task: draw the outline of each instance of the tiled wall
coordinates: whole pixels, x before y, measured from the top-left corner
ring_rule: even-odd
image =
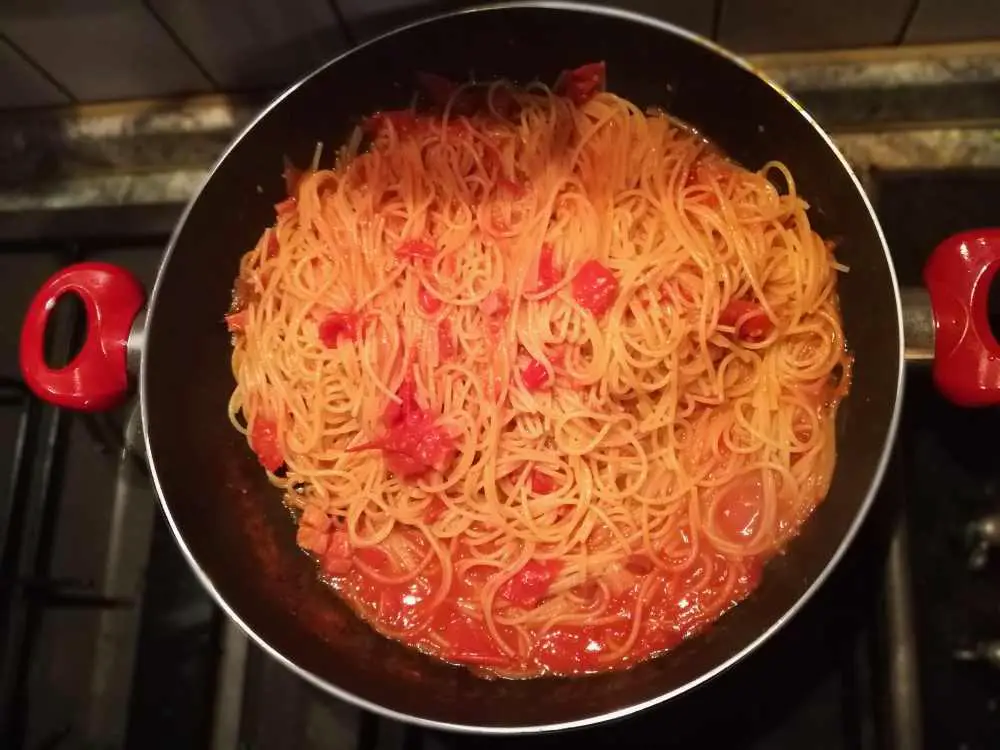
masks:
[[[470,0],[0,0],[0,109],[171,95],[275,88],[284,85],[352,43],[422,15],[470,4]],[[717,39],[738,51],[753,52],[835,48],[1000,38],[1000,0],[617,0],[616,5],[655,15]]]

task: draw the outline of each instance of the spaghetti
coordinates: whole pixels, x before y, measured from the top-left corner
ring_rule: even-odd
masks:
[[[334,168],[288,174],[291,196],[277,207],[277,220],[242,259],[228,323],[233,334],[231,418],[298,515],[298,545],[315,556],[327,580],[376,630],[439,658],[505,677],[588,673],[632,665],[700,631],[756,587],[763,562],[782,548],[826,493],[835,462],[834,415],[850,379],[836,293],[838,267],[830,246],[812,230],[792,176],[779,162],[752,173],[727,160],[704,139],[659,111],[646,111],[602,89],[603,64],[566,73],[556,86],[455,85],[427,75],[431,107],[372,115],[339,153]]]

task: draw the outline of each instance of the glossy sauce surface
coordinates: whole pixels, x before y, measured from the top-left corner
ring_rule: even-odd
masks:
[[[589,600],[600,613],[590,625],[556,624],[544,632],[532,630],[523,656],[505,653],[467,604],[479,596],[488,578],[474,567],[463,579],[454,580],[449,594],[439,603],[433,604],[434,594],[441,586],[441,570],[431,565],[425,573],[406,583],[390,583],[389,559],[380,549],[355,550],[354,563],[346,573],[325,578],[356,612],[382,634],[448,662],[479,669],[485,673],[509,677],[534,677],[542,674],[577,675],[625,668],[671,649],[685,639],[703,631],[724,612],[746,597],[760,582],[761,564],[753,558],[734,564],[717,554],[701,554],[689,569],[679,573],[655,569],[647,558],[638,559],[623,571],[620,591],[605,591],[595,587],[578,586],[580,599]],[[746,506],[738,503],[734,533],[747,533]],[[514,627],[498,625],[499,634],[505,643],[519,644]],[[631,642],[626,653],[618,658],[608,657]],[[529,603],[532,597],[523,593],[513,596]],[[639,627],[636,633],[631,632],[638,613]]]

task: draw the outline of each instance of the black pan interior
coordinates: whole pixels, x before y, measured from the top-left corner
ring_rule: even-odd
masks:
[[[276,104],[230,151],[193,205],[162,273],[149,323],[142,394],[153,461],[165,504],[192,556],[220,596],[257,635],[287,659],[331,685],[385,709],[432,721],[491,727],[554,725],[615,712],[674,692],[724,664],[783,619],[830,564],[865,505],[881,462],[896,403],[901,364],[896,290],[879,232],[854,182],[818,131],[780,94],[718,52],[653,23],[626,16],[571,8],[505,7],[445,17],[386,36],[327,65]],[[852,394],[841,410],[838,439],[840,458],[830,495],[785,554],[768,565],[760,590],[706,633],[665,656],[627,672],[585,679],[484,681],[383,640],[355,619],[315,577],[312,564],[295,548],[293,525],[242,439],[228,424],[225,407],[232,388],[227,335],[221,323],[239,258],[273,219],[273,204],[283,197],[282,155],[307,164],[317,141],[340,144],[363,113],[409,104],[415,70],[428,70],[459,79],[470,77],[553,81],[560,70],[594,60],[607,61],[610,89],[643,105],[659,105],[699,129],[750,169],[779,158],[792,169],[819,231],[838,242],[840,258],[852,268],[840,285],[846,331],[857,360]]]

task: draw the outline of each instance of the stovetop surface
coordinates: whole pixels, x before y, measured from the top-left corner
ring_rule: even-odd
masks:
[[[924,739],[926,748],[1000,748],[1000,669],[981,663],[966,663],[955,658],[955,652],[1000,639],[1000,549],[977,570],[971,559],[974,553],[967,531],[969,524],[1000,511],[1000,411],[994,408],[974,410],[956,408],[936,395],[928,370],[914,368],[908,375],[907,392],[899,441],[907,480],[906,520],[909,533]],[[887,175],[879,181],[878,207],[902,285],[920,284],[922,262],[938,239],[969,228],[996,225],[1000,219],[996,199],[1000,185],[1000,173],[989,169],[964,172]],[[995,332],[1000,332],[1000,285],[992,285],[990,298],[991,323]]]
[[[141,461],[126,449],[138,426],[128,408],[104,419],[57,412],[26,395],[16,364],[18,325],[31,294],[53,270],[73,260],[98,258],[125,265],[150,286],[165,243],[163,215],[153,222],[103,213],[31,235],[53,238],[29,242],[0,226],[0,404],[0,475],[10,482],[0,493],[0,748],[199,748],[255,750],[278,748],[531,748],[644,746],[683,747],[695,742],[748,750],[945,748],[992,749],[1000,746],[1000,670],[954,659],[954,652],[1000,637],[1000,552],[970,571],[969,523],[1000,509],[1000,461],[994,457],[1000,417],[995,409],[965,412],[935,396],[927,373],[911,371],[896,456],[868,521],[834,576],[778,636],[712,683],[654,710],[604,728],[540,738],[492,739],[421,731],[377,718],[319,693],[241,639],[197,583],[165,528]],[[956,230],[995,223],[1000,171],[879,174],[873,191],[902,283],[916,284],[924,260],[936,242]],[[51,344],[54,361],[64,360],[79,336],[80,310],[61,310]]]

